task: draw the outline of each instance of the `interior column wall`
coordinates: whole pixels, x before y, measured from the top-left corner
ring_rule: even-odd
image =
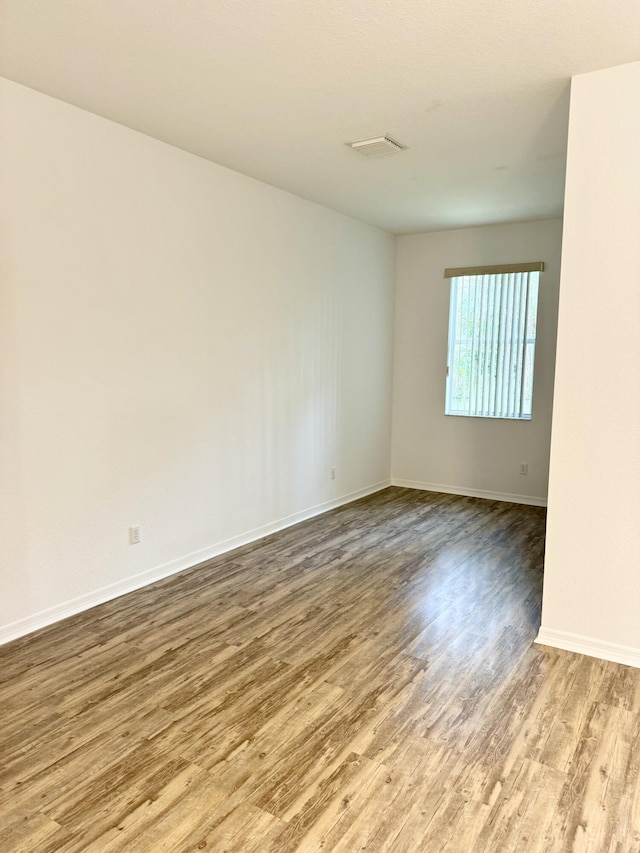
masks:
[[[640,666],[640,237],[640,160],[637,153],[640,134],[640,62],[575,77],[572,84],[557,362],[551,454],[548,526],[541,642]]]

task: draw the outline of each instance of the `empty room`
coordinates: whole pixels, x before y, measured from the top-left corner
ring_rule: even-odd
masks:
[[[640,853],[640,107],[640,7],[635,0],[367,2],[258,0],[2,0],[0,24],[0,853],[379,851],[430,853]]]

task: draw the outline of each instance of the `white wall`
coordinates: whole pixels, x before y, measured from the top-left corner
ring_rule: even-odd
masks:
[[[0,352],[2,523],[0,637],[5,639],[195,561],[253,535],[389,481],[393,285],[395,240],[392,236],[13,83],[1,81],[2,162]],[[126,536],[131,523],[142,525],[142,543],[131,547]]]
[[[542,642],[640,666],[640,154],[640,62],[575,77],[572,84],[556,382],[554,409],[542,627],[539,638]]]
[[[561,219],[473,228],[400,237],[397,252],[393,422],[392,433],[392,476],[394,483],[466,494],[490,495],[543,504],[546,500],[548,471],[562,224]],[[545,272],[541,274],[532,420],[528,422],[444,416],[448,329],[449,283],[443,276],[444,268],[544,260]],[[528,476],[517,472],[520,462],[528,462]]]

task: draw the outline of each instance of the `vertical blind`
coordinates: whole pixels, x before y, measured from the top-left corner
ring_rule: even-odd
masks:
[[[539,276],[542,264],[524,264],[506,271],[501,266],[474,274],[454,274],[464,270],[448,270],[451,283],[448,362],[445,414],[518,419],[530,419],[532,411],[533,381]]]

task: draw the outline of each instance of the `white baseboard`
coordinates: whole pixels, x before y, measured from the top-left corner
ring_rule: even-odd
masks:
[[[472,497],[543,507],[547,507],[547,499],[540,497],[488,491],[476,489],[432,483],[426,483],[417,481],[392,478],[391,485],[408,488]]]
[[[640,668],[640,649],[617,644],[563,631],[541,627],[535,641],[536,643],[609,661],[634,667]]]
[[[388,487],[391,481],[385,480],[301,511],[220,542],[206,548],[137,574],[32,615],[0,627],[0,645],[4,644],[91,608],[197,565],[224,553],[366,496]]]

